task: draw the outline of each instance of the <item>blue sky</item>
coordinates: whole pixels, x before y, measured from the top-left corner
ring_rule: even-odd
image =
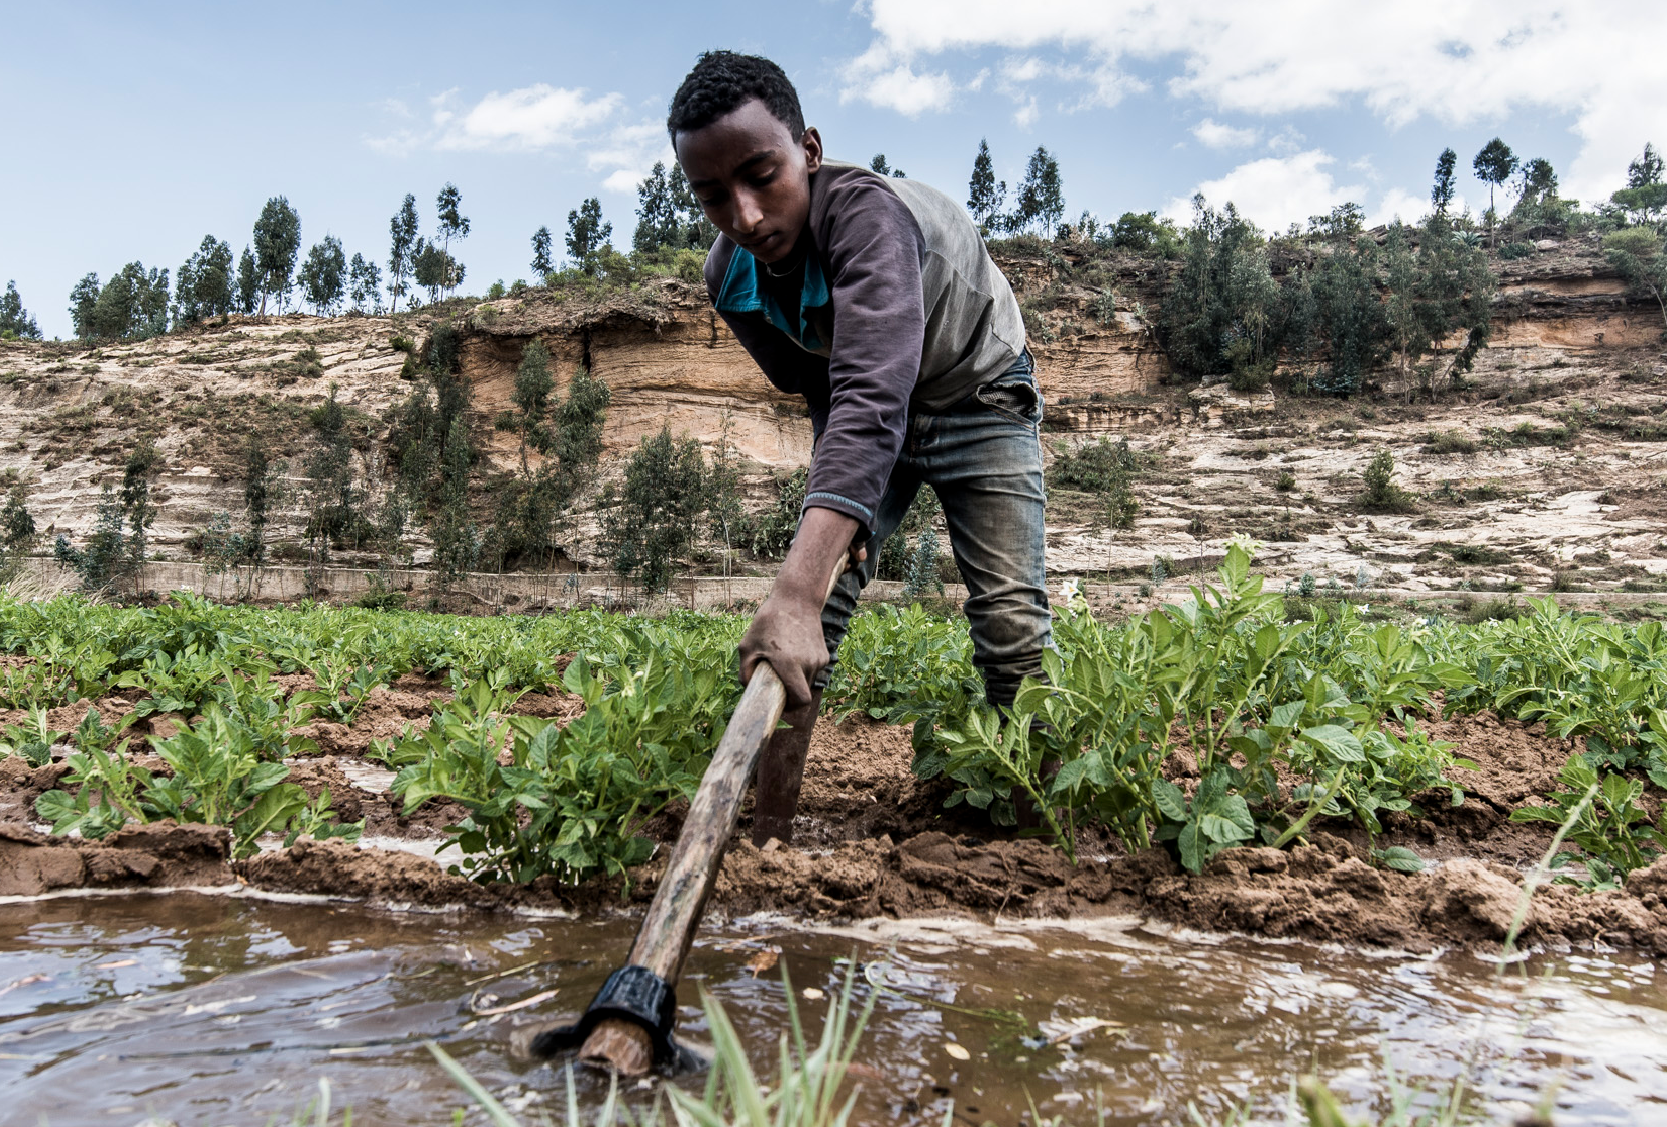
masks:
[[[301,212],[304,246],[332,233],[354,251],[385,260],[388,219],[411,191],[431,231],[434,195],[447,180],[457,183],[474,230],[461,249],[471,292],[528,274],[530,234],[543,223],[560,235],[569,209],[597,194],[621,244],[634,226],[635,180],[668,151],[662,128],[666,100],[700,49],[722,46],[768,54],[787,69],[833,157],[863,161],[881,151],[910,174],[962,198],[979,137],[988,137],[1001,176],[1013,184],[1039,143],[1060,159],[1069,213],[1157,209],[1180,216],[1195,189],[1274,228],[1352,198],[1374,218],[1417,218],[1437,152],[1449,144],[1461,154],[1461,195],[1484,205],[1486,188],[1468,177],[1469,156],[1497,133],[1523,157],[1546,156],[1561,173],[1565,194],[1592,200],[1621,185],[1626,163],[1649,140],[1667,146],[1667,4],[1388,0],[1372,6],[1284,0],[1238,5],[1175,0],[1159,5],[1100,0],[877,0],[769,5],[708,2],[691,4],[8,4],[0,90],[13,122],[0,189],[0,282],[11,277],[48,337],[68,334],[67,293],[88,270],[106,277],[133,259],[174,270],[209,232],[241,250],[263,201],[281,193]]]

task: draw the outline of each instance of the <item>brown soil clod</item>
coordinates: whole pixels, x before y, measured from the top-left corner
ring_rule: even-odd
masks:
[[[19,755],[0,758],[0,825],[27,825],[37,820],[34,810],[35,800],[42,794],[56,787],[70,769],[67,763],[55,762],[33,767]]]
[[[180,825],[168,821],[126,828],[100,842],[46,836],[25,828],[0,825],[0,896],[31,896],[62,889],[83,888],[200,888],[225,886],[235,881],[230,866],[230,836],[224,827]]]
[[[309,800],[316,800],[327,787],[331,797],[331,805],[339,822],[356,822],[365,816],[361,794],[344,773],[334,757],[327,756],[319,759],[303,760],[292,764],[286,781],[300,786],[307,794]]]

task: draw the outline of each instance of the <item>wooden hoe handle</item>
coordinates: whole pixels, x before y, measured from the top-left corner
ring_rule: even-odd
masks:
[[[744,797],[764,748],[779,725],[786,703],[786,692],[774,669],[766,662],[757,664],[702,780],[664,874],[631,949],[628,962],[648,969],[674,989],[738,818]],[[645,1076],[653,1066],[653,1044],[648,1032],[633,1022],[613,1018],[598,1023],[579,1051],[585,1064],[609,1068],[625,1076]],[[829,596],[846,568],[843,556],[828,583]]]

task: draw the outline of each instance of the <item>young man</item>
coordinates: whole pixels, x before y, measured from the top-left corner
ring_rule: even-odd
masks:
[[[860,591],[874,576],[882,543],[898,526],[922,483],[932,487],[942,504],[954,555],[965,582],[974,658],[992,704],[1010,704],[1023,676],[1038,674],[1052,624],[1045,586],[1043,462],[1038,433],[1042,409],[1017,302],[966,211],[932,187],[824,159],[818,130],[805,127],[795,89],[777,65],[763,58],[716,50],[701,56],[672,99],[667,128],[690,187],[721,234],[706,258],[705,278],[714,307],[776,388],[807,399],[816,438],[799,530],[770,593],[740,645],[741,677],[748,681],[758,662],[768,661],[787,689],[788,713],[760,763],[753,840],[790,839],[805,758],[823,691]],[[850,566],[824,607],[826,579],[847,555]]]

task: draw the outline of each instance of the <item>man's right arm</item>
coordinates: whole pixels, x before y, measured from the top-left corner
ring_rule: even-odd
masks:
[[[811,681],[829,660],[820,620],[833,570],[861,560],[864,550],[852,548],[861,526],[854,518],[829,508],[813,507],[805,510],[795,539],[765,602],[761,605],[740,645],[741,681],[749,683],[759,661],[767,661],[783,683],[790,711],[811,701]]]

